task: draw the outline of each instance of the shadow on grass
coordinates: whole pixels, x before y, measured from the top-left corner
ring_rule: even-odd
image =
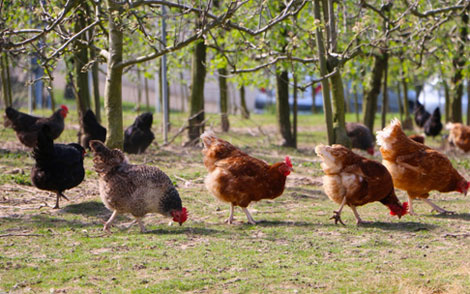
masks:
[[[425,216],[431,217],[443,219],[455,219],[466,220],[470,221],[470,213],[457,213],[453,214],[429,214]]]
[[[169,234],[173,235],[186,234],[192,234],[205,236],[209,235],[222,234],[226,234],[226,232],[213,229],[196,227],[185,227],[182,229],[177,229],[173,228],[172,230],[171,226],[169,229],[165,229],[159,228],[154,230],[150,230],[145,233],[148,234],[164,235]]]
[[[390,231],[400,231],[409,232],[426,231],[430,231],[436,228],[436,225],[417,222],[370,222],[368,223],[363,223],[358,227],[369,228],[375,228]]]
[[[20,226],[24,227],[30,225],[35,227],[44,229],[51,228],[81,228],[102,225],[101,221],[92,221],[88,222],[75,219],[70,220],[50,215],[45,215],[41,214],[39,215],[28,216],[16,217],[5,217],[1,218],[2,223],[3,222],[17,223],[19,227]]]
[[[261,220],[257,220],[257,226],[264,226],[266,227],[270,226],[274,226],[281,227],[279,226],[299,227],[312,227],[317,226],[317,224],[309,222],[301,222],[287,221],[283,221]],[[248,225],[252,226],[251,224],[247,223],[245,224]]]
[[[111,215],[111,211],[106,208],[103,203],[96,201],[90,201],[86,202],[81,203],[68,205],[62,208],[61,211],[66,213],[77,214],[88,216],[105,216],[109,217]]]

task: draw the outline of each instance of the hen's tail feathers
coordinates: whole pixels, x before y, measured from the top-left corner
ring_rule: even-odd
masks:
[[[400,128],[401,130],[401,123],[399,119],[398,118],[394,118],[391,122],[389,126],[385,127],[382,131],[378,131],[377,134],[377,144],[380,146],[386,146],[388,141],[390,141],[391,137],[391,135],[396,128]]]
[[[37,160],[44,160],[48,158],[53,154],[54,150],[54,144],[50,128],[48,125],[43,125],[41,129],[38,133],[37,140],[37,144],[33,150],[33,158]]]

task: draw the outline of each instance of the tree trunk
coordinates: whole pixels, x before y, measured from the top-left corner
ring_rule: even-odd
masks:
[[[408,85],[404,71],[402,69],[401,80],[403,87],[403,95],[404,115],[404,120],[402,123],[402,127],[403,129],[412,130],[413,128],[413,121],[410,115],[409,108],[408,87]]]
[[[142,88],[141,81],[142,81],[141,76],[141,71],[137,66],[136,70],[137,74],[137,96],[136,111],[139,113],[141,109],[142,92]]]
[[[330,90],[329,83],[327,79],[323,79],[321,82],[322,86],[323,104],[326,125],[328,138],[328,144],[330,145],[334,143],[334,138],[333,119],[331,103],[330,96]],[[326,76],[328,72],[326,64],[325,49],[323,38],[323,33],[320,26],[316,24],[315,29],[316,43],[318,52],[320,68],[320,76]],[[315,22],[321,23],[321,9],[319,0],[314,0],[314,14]]]
[[[452,78],[451,91],[451,122],[462,122],[462,106],[463,84],[463,76],[462,71],[466,61],[465,54],[465,47],[467,40],[468,29],[467,29],[469,17],[468,16],[467,11],[464,11],[461,17],[462,19],[462,25],[460,28],[460,34],[459,38],[457,55],[453,58],[454,74]]]
[[[205,61],[206,59],[206,46],[202,40],[195,42],[195,46],[192,59],[191,80],[190,114],[188,136],[189,141],[185,145],[192,145],[196,143],[205,126],[201,125],[204,120],[204,85],[206,73]]]
[[[387,85],[388,73],[388,54],[384,53],[385,64],[384,66],[383,93],[382,111],[381,124],[381,129],[385,128],[386,124],[386,117],[388,110],[388,95],[387,91],[388,83]]]
[[[297,102],[298,96],[298,89],[297,76],[295,73],[293,76],[294,87],[293,85],[293,131],[292,129],[293,137],[293,142],[294,148],[297,148],[297,119],[298,107]]]
[[[334,123],[334,144],[340,144],[349,148],[351,147],[351,142],[346,132],[345,121],[345,107],[344,90],[341,75],[338,68],[336,72],[330,79],[332,88],[333,103]],[[330,70],[333,71],[333,69]]]
[[[470,125],[470,98],[469,100],[470,94],[470,79],[468,76],[467,78],[467,88],[466,86],[467,94],[467,107],[466,120],[466,124],[469,125]]]
[[[243,118],[247,119],[250,117],[250,113],[247,107],[246,102],[246,98],[245,96],[246,94],[244,85],[242,84],[240,88],[240,95],[241,113]]]
[[[122,105],[122,78],[123,68],[118,65],[122,62],[123,48],[123,34],[122,32],[119,14],[120,14],[119,7],[113,0],[107,0],[108,17],[109,27],[108,25],[109,43],[109,56],[107,64],[107,74],[105,86],[104,100],[105,112],[107,119],[107,130],[106,145],[110,148],[118,148],[122,149],[123,145],[123,128]]]
[[[8,98],[8,105],[11,106],[12,104],[12,93],[11,84],[10,73],[9,58],[7,53],[5,51],[3,56],[4,58],[4,67],[6,78],[5,88],[4,88]]]
[[[224,66],[224,68],[220,68],[218,69],[219,77],[219,85],[220,107],[221,123],[222,131],[224,132],[228,132],[230,126],[228,118],[228,96],[227,77],[226,79],[227,74],[227,70]]]
[[[93,87],[94,109],[95,115],[99,123],[100,121],[101,123],[101,109],[100,102],[99,81],[99,64],[96,60],[96,52],[95,48],[91,46],[90,49],[90,55],[91,59],[95,61],[92,66],[92,75]]]
[[[397,97],[399,111],[400,121],[404,122],[403,121],[403,107],[402,103],[401,88],[399,83],[396,83]]]
[[[6,74],[5,58],[4,57],[6,54],[6,52],[4,52],[1,57],[1,61],[0,59],[1,65],[1,75],[3,98],[5,106],[5,107],[10,106],[11,106],[9,99],[8,90],[9,85],[7,81]]]
[[[149,91],[148,82],[148,78],[144,76],[144,83],[146,103],[146,111],[149,112],[150,110],[150,104]]]
[[[358,89],[357,85],[354,85],[354,106],[356,118],[356,122],[358,122],[360,121],[359,114],[359,105],[358,100],[359,96]]]
[[[316,111],[316,89],[315,84],[312,84],[311,87],[311,91],[312,105],[311,110],[313,115]]]
[[[294,142],[292,137],[290,121],[290,111],[288,97],[289,93],[288,84],[288,71],[284,70],[276,73],[276,100],[276,114],[279,128],[281,135],[283,139],[282,146],[289,147],[295,147]]]
[[[74,44],[75,48],[74,60],[76,84],[77,91],[76,95],[77,109],[79,117],[82,117],[85,112],[90,108],[90,102],[88,78],[88,72],[82,70],[84,66],[88,63],[88,52],[87,47],[80,42],[86,42],[86,35],[82,34]],[[77,33],[86,27],[86,17],[83,11],[79,10],[77,13],[77,19],[74,26],[74,32]],[[83,128],[82,124],[80,127]],[[81,125],[81,119],[80,122]]]
[[[377,102],[380,91],[386,60],[382,54],[376,54],[374,60],[374,65],[372,71],[372,75],[369,86],[370,88],[368,92],[364,98],[363,113],[363,120],[365,125],[373,132],[375,116],[377,109]]]
[[[451,121],[450,106],[451,106],[450,91],[449,85],[445,79],[443,79],[442,82],[444,87],[445,103],[445,121],[446,123]]]

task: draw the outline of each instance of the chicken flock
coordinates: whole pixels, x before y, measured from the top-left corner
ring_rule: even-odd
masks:
[[[151,113],[144,113],[137,117],[134,123],[125,130],[123,150],[106,148],[106,129],[100,124],[92,111],[88,110],[81,118],[81,126],[78,136],[78,143],[62,144],[53,143],[63,131],[68,108],[63,104],[51,117],[45,118],[34,117],[9,107],[5,110],[5,127],[13,128],[20,142],[28,147],[32,147],[32,157],[36,161],[31,171],[31,179],[34,187],[57,194],[54,208],[59,208],[60,198],[68,199],[63,192],[79,185],[85,177],[84,160],[87,148],[93,155],[94,169],[99,177],[99,195],[105,206],[113,212],[102,228],[108,233],[117,215],[128,213],[134,217],[142,232],[147,231],[141,218],[150,213],[158,213],[182,225],[188,219],[188,210],[183,206],[182,198],[170,178],[156,166],[131,164],[125,153],[143,153],[155,138],[151,130],[153,118]],[[413,203],[419,198],[438,213],[453,213],[429,201],[429,193],[435,190],[443,193],[455,191],[467,195],[470,184],[453,166],[445,155],[436,150],[424,145],[424,137],[419,135],[406,136],[398,119],[394,119],[387,127],[377,132],[376,139],[366,126],[358,123],[347,123],[347,134],[351,139],[353,148],[361,149],[374,156],[374,145],[376,140],[382,158],[382,162],[363,156],[341,145],[317,145],[314,150],[320,159],[323,172],[323,188],[326,195],[339,206],[331,218],[334,222],[344,224],[340,216],[345,205],[350,206],[358,225],[364,222],[357,211],[357,207],[377,201],[387,207],[392,215],[400,218],[406,214],[415,215]],[[207,190],[219,200],[230,204],[229,216],[225,222],[233,224],[235,207],[240,207],[246,215],[248,223],[257,224],[248,210],[249,203],[267,199],[275,199],[283,194],[288,176],[294,171],[290,156],[285,156],[284,160],[271,164],[249,155],[230,143],[217,137],[213,131],[206,131],[200,137],[202,144],[203,163],[208,172],[204,182]],[[424,127],[426,136],[437,136],[442,129],[439,107],[430,115],[419,102],[415,114],[416,125]],[[449,133],[448,140],[450,144],[466,152],[470,150],[470,127],[451,123],[445,126]],[[395,189],[405,190],[408,196],[408,202],[401,202],[398,198]]]

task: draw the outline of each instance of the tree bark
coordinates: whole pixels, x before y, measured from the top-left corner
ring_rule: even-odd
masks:
[[[372,75],[369,86],[370,89],[364,98],[363,113],[363,120],[365,125],[373,132],[375,116],[377,109],[377,102],[380,91],[386,60],[383,54],[377,54],[374,58],[374,65],[372,71]]]
[[[402,68],[401,73],[401,81],[403,88],[403,103],[404,119],[402,122],[402,128],[405,129],[409,130],[413,129],[413,121],[410,115],[409,108],[408,88],[408,84],[407,82],[405,73],[403,69],[403,59],[400,59],[401,67]]]
[[[330,90],[329,83],[327,79],[323,79],[321,82],[322,86],[323,104],[326,125],[328,138],[328,144],[330,145],[334,143],[334,138],[333,119],[331,103],[330,96]],[[315,29],[316,43],[318,52],[320,68],[320,75],[325,77],[328,73],[327,66],[326,67],[325,47],[323,39],[323,33],[320,26],[316,24]],[[321,23],[321,9],[319,0],[314,0],[314,17],[316,22]]]
[[[228,91],[227,80],[226,75],[227,77],[227,71],[226,67],[223,67],[218,69],[219,77],[218,76],[219,82],[219,86],[220,108],[221,121],[222,131],[224,132],[228,132],[230,126],[228,118]]]
[[[295,73],[293,76],[294,87],[293,85],[293,131],[292,129],[293,137],[293,142],[294,148],[297,148],[297,120],[298,106],[297,102],[298,96],[298,87],[297,76]]]
[[[357,85],[354,85],[354,105],[356,120],[356,122],[358,122],[360,121],[359,114],[359,105],[358,100],[359,96],[358,89]]]
[[[351,147],[351,142],[346,132],[345,121],[345,107],[344,90],[341,75],[338,68],[336,72],[330,78],[332,89],[333,102],[334,124],[334,144],[340,144],[349,148]],[[331,68],[331,73],[333,70]]]
[[[467,93],[467,103],[466,124],[469,125],[470,125],[470,105],[469,101],[470,93],[470,79],[468,76],[467,79],[467,85],[466,89]]]
[[[91,46],[90,49],[90,55],[91,59],[95,61],[92,66],[92,75],[93,87],[94,109],[95,115],[97,119],[98,122],[101,122],[101,109],[100,102],[99,81],[99,64],[96,60],[97,57],[95,48]]]
[[[5,51],[4,54],[4,68],[6,76],[6,86],[5,90],[8,97],[8,102],[11,107],[12,104],[12,93],[11,84],[10,73],[9,58],[7,53]]]
[[[84,66],[88,63],[88,51],[86,46],[81,42],[86,42],[86,35],[82,34],[74,44],[75,46],[74,62],[76,83],[76,88],[77,92],[76,95],[77,109],[79,117],[82,117],[85,112],[90,108],[90,103],[88,77],[88,72],[82,70]],[[79,32],[86,27],[86,16],[82,10],[77,10],[77,18],[74,27],[75,34]],[[83,128],[82,124],[80,127]],[[81,119],[80,122],[81,125]]]
[[[385,59],[384,63],[383,86],[383,99],[381,113],[382,111],[381,122],[381,129],[385,128],[386,124],[386,117],[388,110],[388,92],[387,94],[388,80],[388,54],[384,52],[384,59]]]
[[[458,45],[457,55],[453,58],[454,74],[452,78],[451,89],[451,109],[450,107],[451,115],[451,122],[462,122],[462,106],[463,84],[463,75],[462,71],[466,61],[465,54],[465,47],[467,40],[468,29],[467,29],[469,18],[467,11],[464,11],[461,17],[462,21],[462,25],[460,28],[460,33]]]
[[[196,143],[204,128],[205,127],[201,125],[204,120],[204,87],[206,72],[205,62],[206,58],[206,46],[203,40],[195,41],[195,46],[192,59],[191,80],[190,112],[188,136],[189,141],[185,144],[187,145]]]
[[[276,111],[279,129],[283,139],[282,146],[289,147],[295,147],[294,142],[291,131],[290,118],[290,111],[288,97],[289,93],[288,84],[288,71],[284,70],[276,73],[276,90],[277,88],[276,97],[277,100],[276,105]]]
[[[399,111],[400,121],[403,121],[403,107],[402,103],[401,88],[399,83],[396,83],[396,87],[398,99],[397,98]]]
[[[149,91],[148,82],[148,78],[144,76],[144,83],[146,103],[146,110],[147,112],[150,111],[150,104]]]
[[[122,149],[123,145],[123,129],[122,106],[122,78],[123,68],[118,65],[122,62],[123,48],[123,35],[120,22],[120,16],[119,6],[112,0],[107,0],[108,17],[109,27],[108,25],[109,51],[109,56],[107,64],[107,74],[105,86],[104,103],[105,101],[105,112],[107,119],[107,130],[106,145],[110,148],[118,148]]]
[[[141,81],[142,81],[141,76],[141,71],[137,66],[136,70],[137,74],[137,96],[136,111],[139,113],[141,109],[142,92],[142,88]]]
[[[9,99],[9,95],[8,94],[9,90],[8,89],[9,85],[7,81],[6,74],[6,68],[4,55],[5,57],[6,53],[7,52],[4,52],[1,57],[1,61],[0,59],[1,65],[1,76],[3,96],[5,107],[10,106],[11,106]]]
[[[250,113],[247,107],[246,102],[246,98],[245,96],[246,94],[244,85],[242,84],[240,88],[240,96],[241,112],[242,116],[244,119],[248,119],[250,117]]]

